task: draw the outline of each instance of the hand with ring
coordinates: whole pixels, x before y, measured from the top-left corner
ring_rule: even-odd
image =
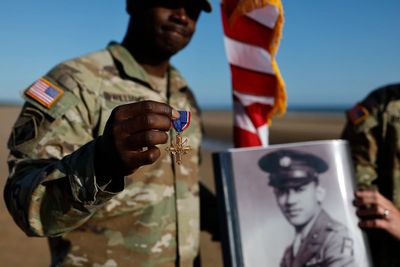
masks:
[[[364,190],[362,191],[355,191],[355,197],[354,204],[357,209],[357,215],[360,219],[359,226],[363,229],[382,229],[390,234],[397,239],[400,240],[400,210],[389,200],[382,195],[376,190]]]

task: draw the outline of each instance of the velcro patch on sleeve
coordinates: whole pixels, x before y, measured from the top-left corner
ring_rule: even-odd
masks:
[[[347,112],[348,117],[353,124],[356,125],[362,122],[369,116],[369,112],[366,108],[359,104],[356,104],[352,109]]]
[[[39,110],[34,107],[28,104],[24,106],[24,107],[20,115],[13,128],[11,137],[8,144],[10,148],[14,148],[31,140],[36,138],[38,135],[38,130],[41,125],[45,119],[44,114]]]
[[[34,83],[33,83],[31,87],[25,91],[25,94],[41,104],[43,106],[49,109],[59,100],[64,93],[64,90],[63,90],[46,79],[45,78],[41,78]]]

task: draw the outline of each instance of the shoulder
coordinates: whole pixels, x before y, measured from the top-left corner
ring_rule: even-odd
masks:
[[[48,134],[55,125],[60,125],[60,121],[69,120],[74,121],[75,125],[79,124],[83,125],[82,127],[87,125],[86,113],[96,110],[97,95],[95,91],[98,87],[94,85],[99,83],[99,77],[102,75],[100,70],[110,62],[109,53],[105,50],[97,52],[63,62],[57,65],[46,74],[39,78],[24,90],[22,96],[25,102],[17,120],[14,125],[12,131],[8,144],[9,148],[19,150],[28,153],[44,135]]]
[[[327,215],[325,231],[326,233],[325,241],[323,247],[324,258],[328,261],[337,262],[343,264],[342,266],[352,266],[354,259],[354,240],[351,234],[346,226]]]
[[[322,210],[317,219],[315,223],[311,232],[312,233],[319,233],[320,235],[320,239],[325,241],[327,237],[331,235],[336,235],[334,236],[341,235],[349,235],[348,230],[346,226],[334,219],[324,210]]]
[[[391,84],[378,88],[374,90],[366,97],[346,112],[349,126],[351,124],[356,132],[365,131],[371,129],[375,127],[379,124],[380,118],[384,113],[393,108],[391,106],[400,107],[400,84]]]
[[[63,62],[55,66],[46,74],[31,84],[23,93],[23,97],[25,101],[47,115],[54,119],[61,117],[68,110],[79,103],[85,95],[97,95],[97,91],[100,87],[100,83],[108,69],[107,66],[113,65],[112,59],[107,50],[103,50],[92,53]]]
[[[372,108],[383,105],[386,105],[392,101],[395,101],[400,100],[400,83],[398,84],[392,84],[381,87],[374,90],[362,101],[362,104],[369,108]]]
[[[103,77],[108,73],[114,73],[115,65],[111,56],[107,49],[104,49],[99,51],[95,52],[63,62],[59,64],[49,71],[46,76],[47,76],[58,82],[62,86],[63,86],[67,89],[73,89],[79,84],[86,84],[90,85],[91,80],[96,80]]]
[[[323,212],[323,218],[320,222],[321,225],[323,225],[325,234],[326,244],[339,244],[348,247],[352,247],[353,245],[353,240],[349,231],[347,227],[343,224],[339,222],[334,219],[324,211]]]
[[[400,101],[400,84],[390,84],[392,85],[387,85],[376,89],[369,93],[358,105],[360,105],[367,109],[370,113],[374,114],[377,111],[381,111],[385,109],[388,104],[394,101]]]
[[[340,228],[344,227],[341,223],[334,219],[323,209],[322,209],[320,214],[316,222],[316,224],[317,224],[323,227],[328,231],[335,231]]]

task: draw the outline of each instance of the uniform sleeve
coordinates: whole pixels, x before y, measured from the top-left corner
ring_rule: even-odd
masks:
[[[349,235],[346,229],[344,228],[337,232],[335,231],[330,234],[327,239],[327,246],[324,252],[325,256],[324,266],[329,267],[353,267],[357,266],[355,262],[354,255],[354,241]]]
[[[382,128],[378,123],[377,112],[372,109],[368,111],[365,107],[362,111],[358,110],[363,107],[356,106],[347,113],[347,121],[341,137],[349,142],[350,150],[356,174],[357,183],[359,187],[367,187],[371,186],[373,181],[377,178],[377,166],[378,144]],[[364,114],[359,119],[352,114]],[[361,113],[365,111],[365,114]]]
[[[94,166],[95,145],[97,141],[96,124],[93,114],[95,114],[96,97],[90,96],[91,92],[86,92],[78,82],[68,75],[64,75],[56,82],[64,90],[64,94],[51,109],[45,108],[32,98],[26,98],[26,102],[13,128],[8,144],[10,152],[8,161],[9,175],[4,192],[4,197],[9,211],[18,225],[29,236],[56,236],[79,226],[89,219],[94,212],[103,204],[123,189],[123,182],[118,186],[113,186],[112,191],[108,191],[108,186],[99,186],[96,181]]]

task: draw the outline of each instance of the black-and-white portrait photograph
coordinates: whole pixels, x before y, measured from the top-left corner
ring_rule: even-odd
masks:
[[[370,266],[367,252],[368,248],[361,231],[357,226],[358,220],[352,203],[354,196],[353,176],[345,141],[336,140],[271,146],[263,149],[235,149],[226,154],[229,159],[232,177],[225,179],[232,179],[228,190],[233,190],[231,203],[236,215],[229,219],[236,230],[235,247],[242,261],[238,266],[279,266],[283,267],[312,266]]]

